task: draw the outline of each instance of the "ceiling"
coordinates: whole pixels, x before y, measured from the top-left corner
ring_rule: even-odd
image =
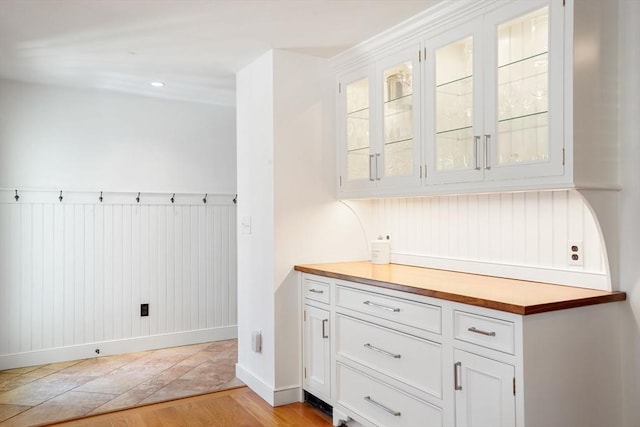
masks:
[[[330,57],[353,46],[435,4],[438,0],[0,0],[0,78],[49,84],[102,89],[190,101],[233,105],[235,96],[235,73],[263,53],[273,48],[286,49],[317,56]],[[150,87],[150,81],[162,81],[166,85],[161,88]]]

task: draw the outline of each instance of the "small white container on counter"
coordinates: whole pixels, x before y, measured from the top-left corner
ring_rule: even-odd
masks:
[[[380,238],[371,242],[371,263],[376,264],[389,264],[390,260],[390,244],[389,240],[385,240]]]

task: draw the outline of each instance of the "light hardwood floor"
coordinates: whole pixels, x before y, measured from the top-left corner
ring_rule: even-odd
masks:
[[[328,427],[332,425],[330,417],[307,404],[295,403],[273,408],[247,387],[235,389],[141,407],[52,425],[58,427],[78,427],[83,426],[102,427],[183,426],[195,427],[202,426],[238,427],[245,426],[285,426]]]

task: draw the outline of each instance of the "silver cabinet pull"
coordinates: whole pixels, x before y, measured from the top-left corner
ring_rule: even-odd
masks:
[[[496,334],[494,331],[489,332],[481,330],[478,329],[474,327],[470,327],[469,329],[468,327],[468,331],[471,332],[484,335],[493,337],[497,335]]]
[[[490,148],[491,134],[485,134],[484,137],[484,143],[485,165],[485,169],[490,170],[491,168],[490,159],[491,161]]]
[[[328,323],[328,319],[323,319],[322,322],[322,338],[329,338],[327,333],[326,332],[326,324]]]
[[[462,390],[462,386],[459,382],[459,370],[461,370],[462,364],[461,362],[458,362],[454,363],[454,390]]]
[[[394,416],[400,416],[402,412],[398,411],[395,411],[378,402],[374,401],[370,396],[366,396],[365,395],[364,400],[380,408]]]
[[[400,312],[400,308],[397,308],[379,304],[369,301],[364,301],[363,304],[378,308],[389,311],[396,312]]]
[[[318,290],[314,288],[310,288],[312,289],[309,289],[309,292],[321,294],[325,293],[324,292],[323,290]]]
[[[397,359],[401,358],[401,354],[397,354],[389,352],[385,350],[372,345],[369,343],[367,343],[363,346],[369,349],[386,355]]]
[[[370,168],[369,179],[370,181],[374,181],[375,179],[374,174],[373,176],[374,168],[374,164],[373,166],[374,159],[374,155],[369,155],[369,164]],[[376,172],[377,174],[377,169]]]
[[[380,180],[381,178],[380,173],[379,175],[379,170],[378,166],[379,164],[380,154],[378,153],[375,155],[376,159],[375,163],[376,167],[376,172],[375,177],[376,175],[376,180]]]
[[[478,136],[474,136],[474,150],[475,158],[474,169],[477,170],[481,170],[481,168],[479,164],[479,159],[480,157],[478,153],[480,138],[482,137]]]

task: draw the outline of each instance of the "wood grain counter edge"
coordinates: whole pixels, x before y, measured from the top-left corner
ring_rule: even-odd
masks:
[[[420,288],[408,285],[330,271],[308,265],[295,265],[294,270],[302,272],[335,279],[348,281],[410,293],[476,306],[522,315],[530,315],[540,313],[567,309],[626,300],[626,292],[606,292],[598,291],[598,295],[526,305],[511,303],[484,298],[480,298],[469,294],[456,293],[424,288]]]

